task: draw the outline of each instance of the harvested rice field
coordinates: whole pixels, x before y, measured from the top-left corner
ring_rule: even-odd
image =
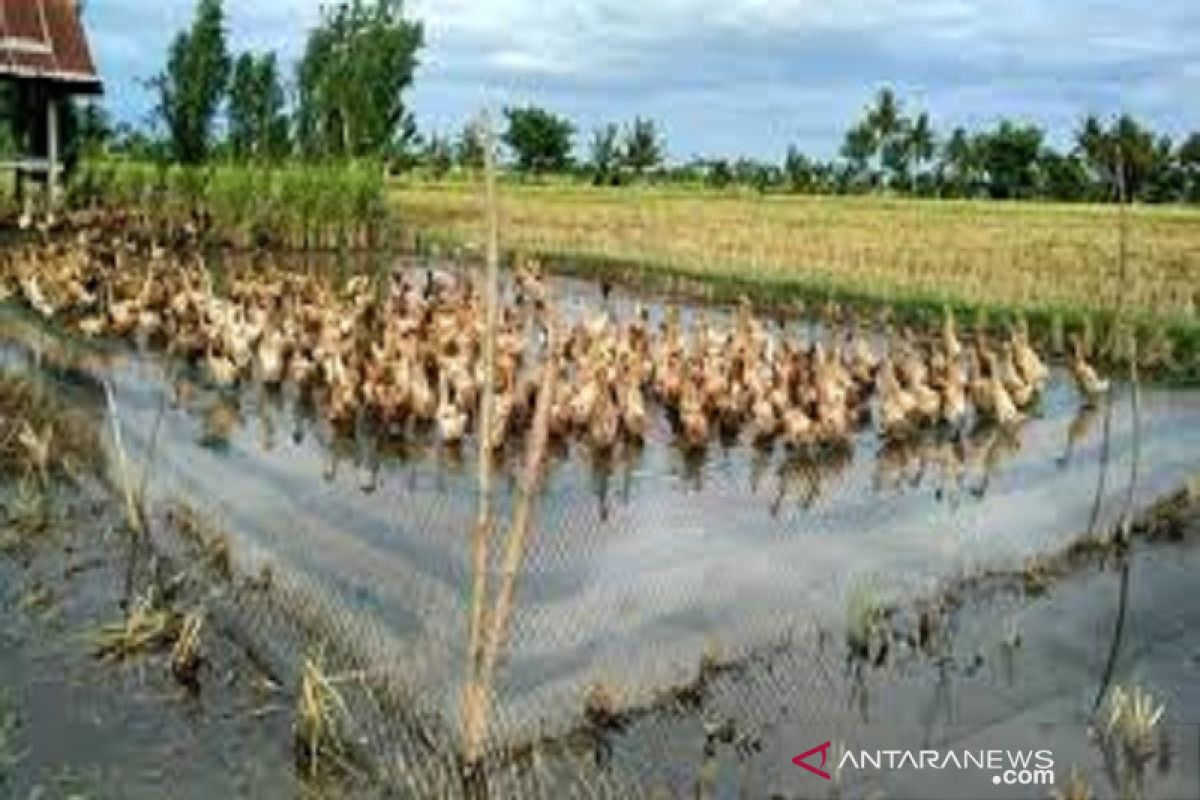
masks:
[[[651,187],[608,189],[557,184],[516,183],[505,186],[501,209],[506,247],[551,258],[573,269],[622,268],[647,280],[698,279],[712,285],[732,284],[732,293],[761,289],[763,296],[836,294],[899,303],[907,301],[1007,307],[1104,310],[1115,308],[1122,299],[1161,319],[1196,325],[1200,278],[1200,213],[1195,208],[1140,206],[1130,208],[1125,241],[1131,270],[1123,276],[1119,266],[1121,235],[1118,208],[1098,205],[897,199],[874,197],[805,197]],[[407,183],[394,188],[391,198],[399,216],[425,242],[482,249],[486,232],[479,191],[472,183]]]

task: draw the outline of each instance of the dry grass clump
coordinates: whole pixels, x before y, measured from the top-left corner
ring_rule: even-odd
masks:
[[[857,583],[850,589],[847,600],[846,641],[853,658],[872,662],[883,657],[887,648],[887,632],[886,619],[888,606],[884,600],[872,587],[865,583]]]
[[[170,663],[172,674],[182,684],[194,689],[199,687],[199,673],[203,660],[200,644],[200,636],[204,618],[202,610],[195,610],[185,616],[179,630],[179,634],[171,650]]]
[[[331,759],[336,765],[345,751],[345,724],[349,719],[349,711],[343,697],[325,671],[320,656],[306,657],[302,670],[293,730],[297,765],[314,779],[319,776],[326,760]]]
[[[95,637],[96,655],[103,660],[112,662],[121,661],[149,651],[166,647],[178,639],[180,623],[178,615],[167,609],[156,607],[151,595],[144,595],[133,603],[124,621],[102,627]]]
[[[1109,740],[1121,745],[1126,755],[1135,763],[1142,763],[1157,752],[1159,745],[1158,728],[1165,711],[1165,704],[1158,702],[1154,696],[1140,687],[1134,686],[1131,690],[1118,686],[1113,690],[1108,703],[1108,713],[1104,734]]]
[[[1079,772],[1077,767],[1073,766],[1066,780],[1051,795],[1052,800],[1092,800],[1093,794],[1090,786],[1087,781]]]
[[[621,718],[619,694],[615,687],[606,683],[598,682],[590,685],[585,691],[583,701],[583,715],[588,724],[597,729],[603,730],[619,727]]]
[[[211,576],[224,582],[231,582],[234,576],[234,566],[232,546],[230,537],[205,519],[191,507],[182,503],[175,503],[167,511],[167,522],[171,529],[189,549],[189,558],[210,571]]]
[[[9,521],[9,529],[18,541],[45,531],[49,524],[49,505],[45,491],[31,477],[23,477],[18,481],[15,495],[12,500]]]
[[[182,685],[194,691],[199,690],[199,674],[204,661],[201,643],[204,615],[203,609],[196,609],[183,616],[171,609],[157,606],[151,593],[136,599],[123,622],[103,626],[95,635],[95,652],[97,657],[108,663],[118,662],[156,651],[168,651],[168,667],[173,677]]]
[[[0,373],[0,477],[32,477],[44,489],[56,473],[68,474],[98,464],[101,451],[96,428],[82,415],[66,409],[29,377],[5,371]]]

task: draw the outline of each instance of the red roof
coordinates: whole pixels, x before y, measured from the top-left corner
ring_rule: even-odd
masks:
[[[81,93],[98,93],[103,89],[96,72],[75,0],[0,0],[0,77],[9,77],[44,80],[68,85],[71,90]]]

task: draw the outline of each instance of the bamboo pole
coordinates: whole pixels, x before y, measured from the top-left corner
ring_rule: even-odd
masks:
[[[478,510],[472,545],[473,561],[473,580],[468,634],[469,640],[467,659],[468,676],[462,699],[462,725],[464,757],[469,767],[475,765],[481,756],[483,718],[486,714],[486,698],[480,676],[483,654],[482,636],[487,588],[488,543],[492,527],[491,493],[492,483],[492,456],[490,442],[494,413],[495,345],[498,310],[499,227],[496,190],[494,142],[490,118],[486,111],[481,116],[477,129],[484,152],[485,188],[485,212],[488,230],[484,286],[485,320],[483,335],[483,381],[476,433],[479,447]]]
[[[1119,272],[1121,282],[1129,289],[1120,293],[1122,304],[1131,309],[1128,313],[1129,337],[1127,356],[1129,360],[1129,378],[1131,390],[1131,470],[1126,501],[1120,524],[1120,534],[1122,541],[1128,543],[1130,539],[1134,503],[1139,476],[1141,418],[1137,331],[1133,310],[1139,308],[1138,296],[1139,288],[1137,265],[1130,265],[1128,242],[1128,215],[1123,154],[1118,152],[1117,192],[1120,205],[1119,232]]]
[[[540,488],[543,462],[549,435],[549,417],[558,377],[557,344],[558,339],[551,311],[547,310],[547,335],[542,374],[520,487],[520,493],[515,505],[500,576],[501,584],[485,647],[482,672],[486,684],[490,682],[499,650],[505,638],[514,605],[513,599],[516,580],[524,554],[535,499]]]
[[[540,490],[544,458],[549,436],[549,417],[558,378],[557,341],[552,311],[547,309],[547,336],[542,373],[532,427],[527,443],[525,461],[520,479],[520,492],[514,507],[504,550],[504,556],[494,611],[490,618],[487,630],[480,633],[480,654],[472,688],[468,695],[470,716],[464,717],[464,748],[468,765],[475,766],[481,758],[491,715],[491,701],[495,670],[502,646],[507,637],[515,602],[515,591],[526,549],[535,500]]]

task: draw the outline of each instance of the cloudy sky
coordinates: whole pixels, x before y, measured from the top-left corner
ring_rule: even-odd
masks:
[[[1200,128],[1200,1],[1179,0],[759,0],[409,0],[410,12],[425,22],[427,44],[410,102],[423,130],[451,131],[479,107],[536,101],[572,117],[584,131],[604,121],[649,115],[664,124],[672,157],[747,154],[777,159],[791,141],[817,156],[835,155],[842,133],[878,85],[893,84],[910,107],[929,109],[937,125],[984,126],[1003,114],[1037,120],[1061,143],[1083,113],[1129,111],[1174,135]],[[96,58],[108,86],[108,104],[121,120],[145,119],[152,99],[140,82],[160,68],[170,36],[190,19],[192,0],[88,0],[87,13]],[[294,60],[319,13],[317,0],[225,0],[233,48],[271,48]]]

